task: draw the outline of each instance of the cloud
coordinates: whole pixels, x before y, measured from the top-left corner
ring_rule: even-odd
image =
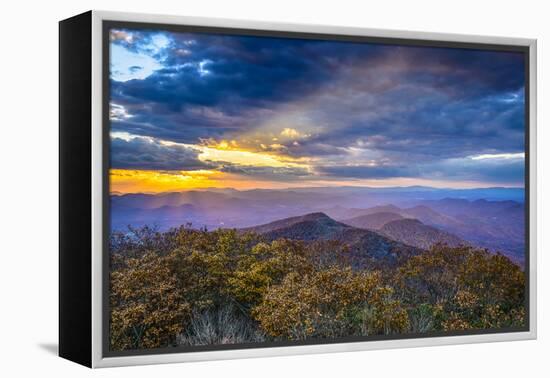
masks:
[[[182,142],[198,137],[217,137],[248,130],[274,115],[278,107],[315,90],[323,82],[330,79],[332,68],[313,54],[305,55],[301,52],[319,44],[301,40],[294,40],[282,44],[280,40],[251,37],[229,37],[194,34],[168,34],[171,42],[162,54],[162,68],[152,62],[148,64],[132,63],[123,59],[122,68],[115,69],[115,79],[111,84],[111,96],[113,101],[126,107],[144,121],[155,125],[155,130],[150,130],[150,135]],[[136,42],[131,45],[124,44],[124,53],[129,56],[134,52],[148,60],[152,58],[158,63],[160,58],[144,54],[136,46],[140,43]],[[136,65],[141,67],[154,66],[150,69],[142,69],[133,73],[128,72],[130,67]],[[135,36],[141,33],[133,32],[135,41],[145,38]],[[126,124],[131,132],[135,124]],[[210,117],[205,113],[215,113],[217,117]]]
[[[523,172],[516,161],[484,158],[471,160],[470,156],[497,156],[524,153],[525,106],[524,89],[524,58],[520,53],[461,49],[429,48],[242,36],[229,36],[201,33],[175,33],[125,29],[112,32],[111,37],[116,62],[111,64],[111,102],[111,130],[162,140],[195,145],[204,140],[230,140],[246,151],[269,153],[283,158],[308,159],[312,167],[306,171],[311,175],[357,178],[432,177],[469,180],[521,181]],[[299,168],[272,170],[230,164],[221,168],[249,175],[276,174],[289,177],[303,174]],[[165,153],[181,156],[181,151],[159,149],[144,155],[150,157],[160,166],[172,166],[160,156]],[[135,153],[136,165],[140,156]]]
[[[504,159],[504,160],[515,159],[523,160],[525,157],[525,153],[502,153],[498,154],[486,154],[476,155],[469,157],[473,160],[478,160],[495,159],[499,160]]]
[[[118,104],[110,103],[109,116],[110,120],[113,121],[122,121],[126,119],[132,118],[132,115],[128,113],[127,109],[123,106]]]
[[[125,82],[137,79],[141,80],[146,78],[153,74],[158,69],[162,68],[162,64],[158,60],[151,56],[134,52],[116,44],[112,44],[110,49],[111,59],[111,78],[116,81]]]
[[[110,31],[110,41],[114,42],[117,41],[123,41],[129,44],[133,42],[133,38],[132,34],[123,30],[117,30],[115,29]]]
[[[281,132],[281,136],[291,139],[301,139],[303,136],[300,132],[292,128],[285,127]]]
[[[142,80],[148,77],[158,70],[164,67],[165,53],[171,42],[169,37],[163,33],[145,33],[127,30],[111,30],[110,35],[110,75],[113,81],[124,82],[135,80]]]
[[[198,157],[200,151],[196,149],[179,145],[175,145],[167,146],[156,140],[148,138],[133,138],[127,140],[115,137],[111,139],[111,167],[115,169],[165,170],[184,171],[207,169],[212,167],[209,163],[199,160]]]
[[[523,157],[518,154],[500,154],[508,157],[488,158],[479,159],[475,156],[459,158],[445,159],[440,161],[424,162],[409,161],[400,165],[396,164],[347,165],[319,167],[318,172],[322,175],[347,178],[368,179],[409,178],[417,178],[433,180],[464,181],[472,181],[511,185],[523,185],[525,177],[525,163]]]
[[[294,180],[310,175],[309,166],[297,162],[281,160],[272,155],[232,149],[231,142],[224,142],[214,145],[189,145],[160,140],[149,137],[136,136],[125,132],[111,132],[111,168],[126,170],[149,170],[177,172],[184,171],[190,174],[196,171],[222,172],[249,176],[252,180],[257,178],[283,181],[287,179]]]
[[[442,178],[444,177],[456,180],[464,180],[481,181],[497,183],[509,185],[523,185],[525,178],[525,161],[521,154],[498,154],[501,155],[511,155],[514,157],[504,157],[477,159],[473,157],[459,158],[444,160],[440,162],[428,165],[422,175],[430,178],[437,177]]]
[[[338,177],[365,179],[377,179],[399,177],[411,177],[415,176],[412,169],[410,168],[399,166],[384,166],[362,165],[344,165],[340,166],[333,166],[319,167],[319,172],[323,175]]]
[[[279,40],[253,37],[229,37],[209,35],[193,35],[195,43],[188,45],[190,36],[185,34],[177,35],[171,33],[169,39],[174,41],[168,52],[163,53],[163,67],[142,83],[129,83],[118,88],[126,96],[138,100],[162,103],[174,111],[179,110],[189,105],[225,106],[230,108],[235,105],[254,106],[261,106],[271,101],[277,101],[294,98],[309,88],[315,88],[316,84],[329,77],[326,67],[317,63],[314,58],[300,53],[307,41],[291,40],[283,45]]]
[[[368,139],[371,148],[394,154],[402,150],[414,158],[428,159],[464,156],[464,153],[494,153],[500,151],[523,150],[524,110],[523,87],[515,87],[522,84],[523,70],[521,64],[516,64],[515,81],[502,79],[512,83],[505,91],[499,92],[500,85],[492,88],[493,81],[484,77],[475,63],[472,67],[447,65],[419,62],[414,66],[411,60],[415,54],[394,53],[374,59],[367,68],[360,64],[352,65],[335,77],[330,84],[330,90],[321,90],[294,107],[293,118],[307,121],[314,129],[308,142],[310,146],[328,144],[339,147],[350,147]],[[481,78],[474,83],[469,76]],[[431,50],[426,52],[427,56],[435,54]],[[518,60],[512,56],[512,63]],[[294,153],[301,154],[299,148]]]
[[[231,173],[271,180],[295,180],[305,176],[309,176],[310,172],[304,167],[278,167],[256,166],[233,165],[225,163],[219,170],[226,173]]]

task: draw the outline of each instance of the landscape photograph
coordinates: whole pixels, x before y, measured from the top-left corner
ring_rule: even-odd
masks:
[[[489,332],[512,332],[526,329],[526,181],[525,58],[523,52],[459,47],[423,46],[386,41],[294,36],[256,36],[225,33],[113,28],[109,30],[109,166],[108,335],[109,351],[120,352],[160,349],[183,351],[254,344],[260,347],[312,343],[368,341],[400,337],[431,337]]]

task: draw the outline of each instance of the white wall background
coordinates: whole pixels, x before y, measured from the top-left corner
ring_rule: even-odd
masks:
[[[550,343],[547,290],[550,286],[545,253],[549,238],[541,232],[545,225],[539,213],[539,340],[531,341],[290,357],[109,369],[92,371],[56,357],[57,331],[57,187],[57,137],[57,21],[89,9],[112,10],[303,23],[311,23],[378,28],[538,38],[539,44],[539,212],[548,214],[548,203],[543,196],[543,188],[548,188],[549,140],[548,129],[550,74],[546,70],[550,61],[550,28],[548,3],[544,1],[470,0],[451,1],[405,0],[361,1],[339,0],[330,2],[289,0],[266,1],[228,0],[177,1],[155,0],[38,1],[16,0],[2,2],[0,15],[1,19],[0,97],[1,101],[0,142],[1,181],[0,190],[1,231],[0,240],[0,375],[4,377],[35,376],[79,377],[83,376],[112,377],[116,376],[197,377],[223,376],[256,377],[335,377],[354,376],[491,377],[548,376],[550,369],[549,357]]]

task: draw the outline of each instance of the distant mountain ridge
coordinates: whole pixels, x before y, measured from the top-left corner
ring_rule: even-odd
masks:
[[[424,224],[420,221],[416,219],[402,219],[388,222],[381,227],[379,231],[382,234],[394,240],[413,246],[424,249],[430,249],[434,244],[442,243],[454,247],[469,244],[453,234],[452,234]]]
[[[389,213],[404,218],[418,219],[424,223],[436,225],[452,225],[458,223],[453,218],[440,213],[425,205],[418,205],[407,208],[400,208],[394,205],[384,205],[380,206],[376,206],[364,209],[352,209],[346,214],[342,214],[340,219],[345,223],[352,222],[356,223],[362,220],[375,222],[380,213],[384,213],[386,217],[390,217]],[[341,217],[345,215],[350,216],[348,220]],[[380,228],[383,224],[379,227],[374,228]]]
[[[525,226],[526,214],[524,204],[513,201],[490,201],[483,199],[472,201],[461,199],[451,199],[447,198],[439,201],[424,201],[423,204],[437,212],[447,214],[456,223],[437,225],[442,229],[452,233],[475,245],[504,253],[515,261],[523,262],[525,251]]]
[[[462,199],[446,199],[435,201],[423,201],[413,207],[403,208],[391,205],[376,206],[364,209],[351,209],[347,214],[344,210],[339,211],[341,222],[361,227],[361,222],[364,218],[365,225],[376,225],[374,220],[379,212],[391,212],[404,218],[417,219],[426,226],[430,226],[448,234],[452,235],[469,244],[495,251],[501,252],[517,261],[523,261],[525,244],[524,209],[523,204],[513,201],[492,201],[482,200],[470,201]],[[410,240],[405,239],[403,235],[398,237],[394,234],[394,239],[408,242],[412,245],[421,245]],[[356,216],[349,219],[341,218],[347,215]],[[434,234],[428,229],[422,229],[429,234]],[[381,223],[385,223],[383,218],[377,220]],[[444,240],[449,238],[444,235],[440,235]],[[381,228],[371,227],[375,230]],[[417,228],[416,232],[421,232]]]
[[[406,219],[401,215],[395,212],[383,211],[374,213],[363,215],[343,221],[343,223],[359,228],[376,230],[381,228],[388,222]]]
[[[380,229],[380,224],[392,220],[398,220],[396,216],[386,214],[387,219],[366,218],[363,225],[355,218],[376,213],[393,213],[404,218],[414,218],[426,225],[454,235],[476,246],[487,248],[493,251],[500,251],[519,260],[524,260],[525,244],[525,204],[512,199],[521,199],[522,188],[499,188],[460,190],[452,190],[420,187],[404,188],[386,188],[326,187],[318,188],[235,190],[231,189],[193,190],[180,192],[151,194],[113,194],[110,198],[111,229],[125,231],[129,225],[139,227],[147,225],[163,230],[187,224],[194,228],[244,228],[267,224],[274,221],[308,214],[322,212],[339,222],[366,229]]]

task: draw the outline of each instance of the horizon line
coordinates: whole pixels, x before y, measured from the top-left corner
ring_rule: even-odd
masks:
[[[232,187],[210,187],[186,189],[182,190],[152,191],[125,192],[117,191],[110,191],[109,195],[143,194],[153,195],[158,194],[191,192],[204,191],[217,191],[230,190],[239,192],[260,191],[278,191],[297,190],[320,189],[376,189],[380,190],[393,189],[410,189],[417,188],[440,191],[448,190],[459,191],[484,190],[507,189],[507,190],[516,189],[525,190],[525,186],[496,186],[482,187],[462,188],[444,187],[444,188],[421,185],[397,186],[385,186],[381,187],[375,186],[361,186],[347,185],[345,186],[322,186],[300,187],[270,188],[239,189]]]

